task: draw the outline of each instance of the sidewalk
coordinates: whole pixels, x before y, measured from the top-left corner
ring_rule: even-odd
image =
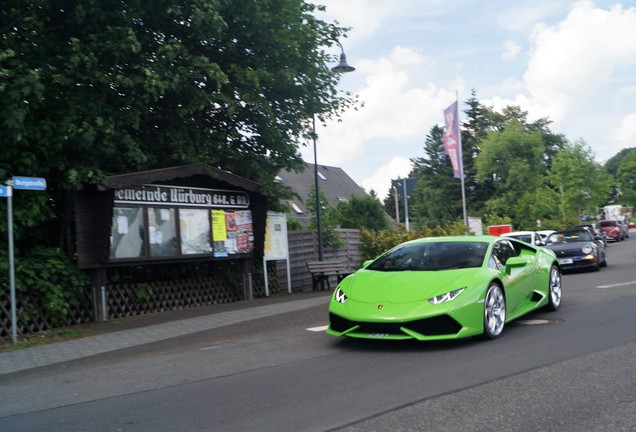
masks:
[[[64,362],[149,343],[257,319],[300,310],[328,303],[330,296],[328,292],[310,292],[229,304],[208,306],[177,311],[172,311],[89,324],[84,326],[99,335],[0,353],[0,376],[6,374],[43,366]]]

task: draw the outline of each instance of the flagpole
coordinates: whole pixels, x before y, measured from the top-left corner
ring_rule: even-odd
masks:
[[[458,91],[456,91],[457,113],[458,131],[459,147],[460,151],[459,162],[461,174],[461,187],[462,197],[463,217],[466,228],[469,228],[468,223],[466,208],[465,186],[464,181],[463,158],[463,149],[461,143],[461,132],[459,118],[459,104]]]
[[[466,204],[464,178],[463,161],[463,154],[461,140],[461,133],[459,115],[459,102],[458,93],[456,90],[456,101],[444,110],[445,131],[444,134],[444,152],[450,159],[453,170],[453,176],[460,179],[462,198],[463,220],[464,224],[468,229],[468,220],[466,212]]]

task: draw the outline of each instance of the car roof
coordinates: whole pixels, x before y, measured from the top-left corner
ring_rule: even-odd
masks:
[[[586,232],[591,233],[589,229],[585,227],[573,227],[575,228],[570,228],[560,231],[557,232],[559,233],[563,233],[565,234],[575,232]]]
[[[486,235],[480,236],[453,236],[431,237],[425,237],[405,242],[410,244],[417,243],[423,243],[446,242],[482,242],[491,243],[495,241],[498,237]]]

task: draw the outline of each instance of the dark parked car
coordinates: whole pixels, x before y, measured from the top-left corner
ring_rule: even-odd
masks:
[[[605,232],[608,239],[616,241],[620,241],[625,240],[626,236],[627,236],[625,228],[623,224],[616,220],[600,220],[599,223],[600,228]]]
[[[597,270],[601,267],[605,267],[608,265],[605,247],[601,240],[595,240],[590,231],[586,228],[573,228],[567,230],[555,232],[548,237],[546,245],[544,247],[553,251],[556,255],[563,270],[578,269],[583,269],[585,268]]]

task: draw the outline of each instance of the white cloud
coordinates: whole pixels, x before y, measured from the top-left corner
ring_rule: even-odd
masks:
[[[413,167],[410,159],[402,157],[395,157],[386,164],[378,168],[372,176],[367,177],[362,180],[362,187],[368,192],[373,189],[377,194],[382,201],[387,195],[391,180],[401,177],[406,177]]]
[[[621,120],[620,125],[614,129],[611,139],[615,142],[613,151],[616,153],[625,148],[636,147],[636,112],[627,115]]]
[[[397,46],[387,57],[374,60],[362,60],[356,63],[357,70],[353,73],[365,76],[365,86],[356,92],[364,106],[357,110],[350,110],[341,117],[340,121],[327,123],[326,128],[317,127],[323,164],[337,165],[363,155],[368,150],[365,145],[372,146],[374,142],[391,142],[405,143],[424,136],[433,124],[441,119],[441,107],[448,105],[455,98],[454,92],[436,88],[432,83],[423,88],[416,87],[411,79],[416,68],[426,68],[426,59],[414,51]],[[395,154],[396,146],[384,149],[389,154]]]
[[[556,2],[549,0],[550,1],[535,2],[531,5],[526,7],[521,7],[517,5],[509,10],[504,11],[498,14],[497,19],[498,24],[503,28],[511,32],[524,33],[529,31],[539,22],[558,11],[561,6]]]
[[[340,26],[352,28],[346,41],[339,41],[342,43],[348,45],[347,41],[354,45],[361,41],[367,40],[373,36],[383,24],[387,17],[396,12],[394,5],[388,2],[376,2],[364,0],[323,0],[316,2],[325,6],[326,10],[324,18],[327,22],[337,21]],[[364,10],[364,14],[359,12]]]
[[[364,77],[364,86],[356,92],[365,106],[357,110],[350,110],[341,117],[340,122],[331,122],[325,127],[317,127],[319,137],[318,152],[319,163],[342,167],[349,173],[355,171],[374,172],[363,180],[361,186],[368,190],[373,189],[383,199],[392,179],[408,175],[410,168],[409,158],[421,153],[425,137],[432,126],[443,121],[443,109],[455,100],[457,91],[439,88],[432,84],[421,85],[416,79],[431,65],[426,58],[413,50],[396,46],[387,57],[356,61],[356,73]],[[461,92],[465,84],[460,78],[450,83]],[[309,147],[305,153],[305,160],[312,160]],[[359,166],[364,162],[364,170]],[[354,166],[353,170],[346,167]]]
[[[507,105],[519,106],[527,112],[530,122],[544,116],[553,121],[550,129],[572,140],[583,139],[599,154],[606,159],[625,146],[634,146],[633,100],[636,96],[633,72],[636,61],[636,8],[626,8],[614,3],[633,4],[619,0],[596,0],[600,7],[587,0],[570,3],[545,0],[494,1],[485,3],[465,0],[450,3],[442,0],[398,0],[392,3],[381,0],[318,0],[327,6],[327,21],[337,20],[342,26],[352,27],[348,39],[342,41],[349,61],[358,70],[343,76],[339,89],[357,93],[365,107],[345,113],[341,121],[318,127],[318,163],[340,166],[367,190],[373,189],[383,197],[393,178],[406,176],[410,169],[410,158],[422,156],[424,140],[433,125],[442,123],[442,110],[455,100],[457,90],[461,102],[469,98],[468,89],[475,89],[483,103],[499,109]],[[312,146],[306,149],[305,160],[313,161]]]
[[[541,109],[554,121],[558,121],[566,116],[571,109],[605,86],[611,78],[616,69],[622,66],[635,63],[636,53],[636,9],[623,10],[619,5],[608,10],[595,8],[590,1],[584,0],[575,4],[566,18],[556,26],[550,27],[543,25],[537,26],[532,36],[533,47],[528,67],[524,77],[530,95],[534,100],[533,104]]]
[[[521,48],[515,41],[509,40],[504,42],[502,56],[501,54],[502,59],[507,60],[513,60],[520,54]]]

